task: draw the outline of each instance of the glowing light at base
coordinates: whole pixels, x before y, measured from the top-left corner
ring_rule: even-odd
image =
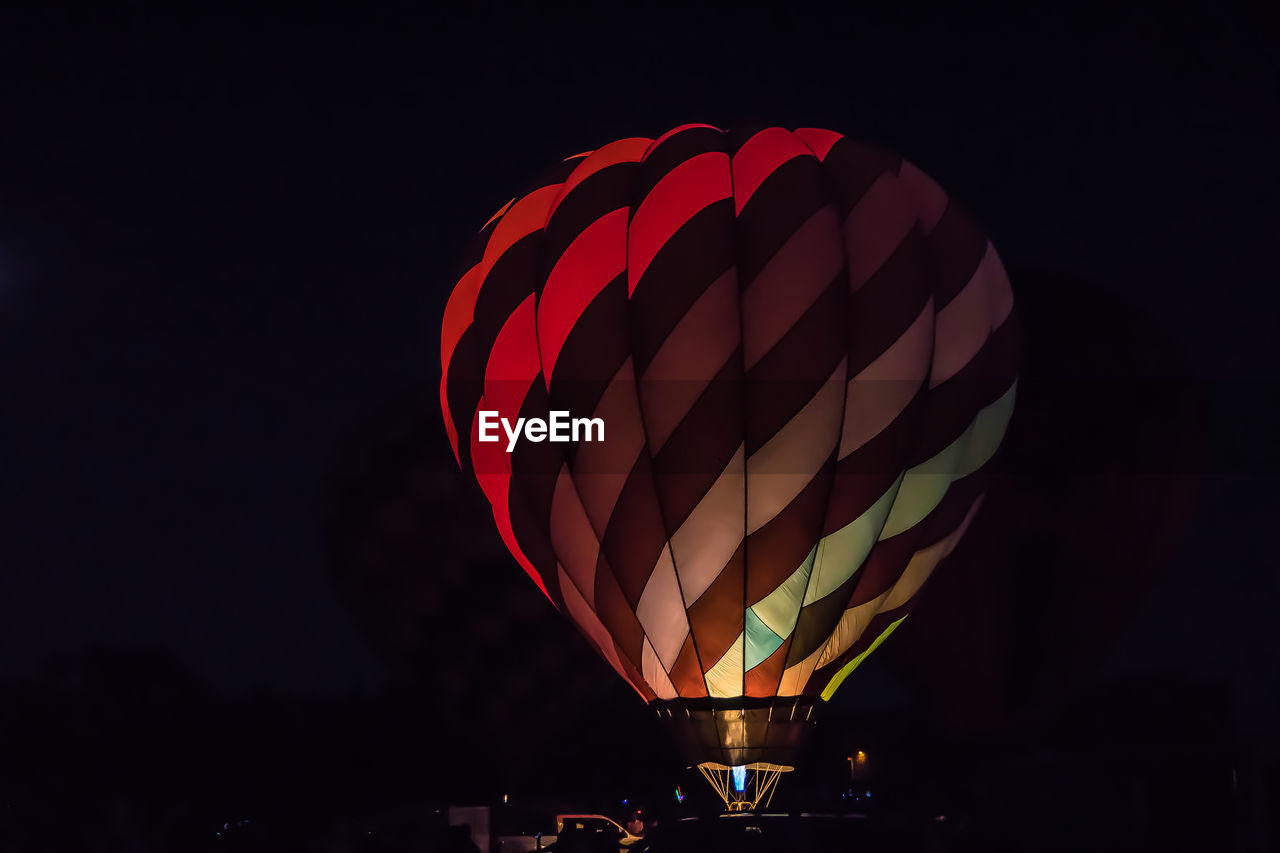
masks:
[[[705,762],[698,765],[698,769],[712,786],[730,812],[746,811],[768,806],[776,789],[778,780],[782,773],[793,771],[794,767],[760,762],[745,765],[729,766],[713,762]]]

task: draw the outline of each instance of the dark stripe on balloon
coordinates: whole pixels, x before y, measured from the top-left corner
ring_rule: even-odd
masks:
[[[537,268],[540,249],[541,232],[536,231],[513,244],[493,265],[480,288],[476,300],[472,322],[462,334],[449,365],[449,380],[451,385],[456,381],[467,382],[484,375],[489,354],[499,333],[517,307],[533,292],[534,272]],[[456,402],[451,390],[449,399],[456,425],[467,424],[458,431],[460,435],[469,434],[479,400],[474,394],[474,388],[463,388],[464,393]]]
[[[598,174],[614,167],[633,168],[642,158],[644,153],[653,142],[649,138],[633,137],[611,143],[576,161],[577,166],[565,182],[559,196],[551,209],[553,216],[558,210],[560,205],[576,194],[579,188]],[[623,193],[615,197],[619,200],[619,206],[630,207],[631,180],[627,179]]]
[[[679,695],[684,698],[701,698],[707,696],[706,682],[697,655],[692,635],[686,638],[677,658],[669,673],[670,678]]]
[[[633,209],[638,206],[640,200],[647,196],[662,179],[680,164],[696,156],[709,152],[724,152],[723,134],[718,130],[707,127],[692,127],[665,138],[660,137],[644,156],[642,169],[633,187],[632,198]]]
[[[629,290],[633,292],[643,280],[646,270],[656,255],[684,225],[702,210],[731,196],[728,156],[718,152],[707,152],[680,164],[656,184],[652,191],[633,206],[627,232],[627,257]]]
[[[837,599],[840,611],[860,605],[872,600],[889,590],[897,581],[912,557],[921,547],[918,537],[919,529],[917,525],[893,537],[877,542],[868,556],[861,570],[854,576],[851,590],[842,589],[827,597]]]
[[[820,537],[834,481],[835,468],[834,454],[802,491],[776,516],[764,526],[750,535],[747,583],[747,605],[753,605],[766,597],[799,569]]]
[[[618,329],[623,327],[626,302],[625,274],[617,277],[591,302],[571,331],[562,348],[550,384],[550,396],[554,409],[568,412],[574,417],[590,417],[595,413],[601,398],[629,355],[627,336],[618,334]],[[570,461],[576,458],[578,444],[563,445]],[[624,470],[628,470],[634,460],[626,460]]]
[[[720,477],[742,443],[742,425],[743,389],[740,357],[735,353],[724,365],[654,459],[660,499],[667,529],[673,533],[680,528],[701,500]]]
[[[710,671],[743,633],[745,612],[743,607],[744,555],[741,545],[710,587],[695,601],[688,605],[689,621],[697,652],[704,671]]]
[[[847,607],[849,596],[857,583],[858,573],[831,593],[800,609],[787,657],[787,667],[803,662],[826,643]]]
[[[842,222],[875,182],[886,174],[896,174],[902,162],[900,157],[889,152],[843,137],[832,145],[822,163],[822,171],[831,183],[831,193]]]
[[[822,390],[845,355],[845,312],[849,297],[846,281],[842,275],[836,278],[790,330],[748,373],[746,394],[747,454],[753,454],[776,435]]]
[[[753,130],[746,128],[736,129],[728,134],[732,163],[735,204],[735,210],[740,211],[753,195],[756,189],[785,163],[798,157],[814,160],[813,153],[805,144],[783,128],[767,127]]]
[[[547,223],[545,231],[543,278],[547,275],[567,249],[587,227],[613,211],[628,207],[638,165],[629,161],[609,166],[589,176],[563,196]]]
[[[594,604],[598,616],[617,645],[620,655],[627,661],[642,661],[644,632],[634,612],[634,607],[627,599],[607,563],[603,562],[597,566],[595,587]]]
[[[916,525],[918,548],[923,549],[931,546],[946,538],[962,524],[975,503],[987,489],[989,478],[984,475],[985,467],[976,472],[953,482],[942,502],[927,516]]]
[[[849,375],[855,377],[900,339],[919,317],[932,293],[933,269],[922,253],[928,248],[922,235],[914,228],[877,272],[852,296],[849,311]]]
[[[634,289],[629,310],[631,343],[638,375],[643,373],[670,333],[707,288],[731,267],[734,248],[731,229],[732,199],[726,199],[703,209],[680,228],[655,255]]]
[[[619,643],[615,636],[615,648],[619,655],[621,662],[629,680],[641,693],[646,703],[654,701],[658,696],[644,679],[640,668],[633,664],[629,655],[623,654],[624,650],[623,644]]]
[[[813,128],[798,128],[793,131],[796,138],[803,142],[819,160],[826,158],[832,146],[843,137],[841,134],[828,130]]]
[[[965,288],[977,270],[988,248],[988,239],[972,219],[954,199],[950,199],[941,219],[927,237],[932,255],[935,260],[937,283],[935,290],[935,307],[939,312]]]
[[[915,601],[914,595],[911,600],[893,610],[881,612],[874,615],[863,632],[850,648],[832,662],[815,670],[805,685],[805,693],[811,695],[821,692],[834,676],[849,662],[864,652],[895,622],[909,614]]]
[[[647,454],[642,453],[626,482],[615,506],[602,541],[602,551],[612,567],[618,583],[631,607],[635,608],[668,539],[658,506],[651,462]]]
[[[513,477],[509,487],[508,509],[512,530],[524,553],[541,579],[544,590],[557,608],[564,612],[565,606],[563,595],[560,591],[556,558],[549,539],[545,519],[520,493],[520,486]]]
[[[925,393],[919,392],[893,422],[868,442],[838,462],[823,535],[830,535],[861,516],[881,498],[906,467],[905,461],[911,449],[916,444],[921,419],[925,411]]]
[[[782,644],[763,661],[745,672],[744,691],[745,695],[753,697],[770,697],[776,695],[785,668],[791,639],[787,638]]]
[[[820,166],[815,158],[802,157],[787,161],[765,179],[752,195],[738,215],[738,239],[736,244],[740,286],[745,291],[769,262],[803,225],[828,203],[828,197],[821,185]]]
[[[955,375],[928,392],[927,399],[928,410],[922,422],[920,438],[908,462],[910,466],[918,465],[940,453],[967,430],[980,410],[999,399],[1014,382],[1011,355],[1018,343],[1016,325],[1007,321],[989,337],[971,361]]]
[[[512,472],[511,481],[511,502],[519,501],[525,515],[525,533],[518,527],[515,532],[527,555],[537,568],[548,589],[559,589],[559,577],[550,528],[552,499],[560,470],[564,462],[564,445],[547,441],[535,442],[525,440],[520,442],[510,455]],[[520,417],[547,418],[548,398],[540,378],[532,384],[519,413]],[[524,535],[537,538],[526,549]],[[552,599],[563,610],[563,596]],[[513,526],[515,522],[515,513],[513,509]]]

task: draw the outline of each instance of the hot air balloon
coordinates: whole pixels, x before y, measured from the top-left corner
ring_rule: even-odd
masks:
[[[1015,405],[1017,343],[1012,294],[1000,259],[983,232],[928,176],[899,157],[827,130],[767,128],[728,131],[687,124],[656,138],[627,138],[567,159],[489,219],[448,301],[443,318],[441,404],[455,457],[485,493],[502,540],[526,573],[671,729],[685,759],[700,769],[731,809],[766,803],[780,773],[789,771],[819,707],[906,616],[926,579],[962,536],[983,499],[987,471]]]

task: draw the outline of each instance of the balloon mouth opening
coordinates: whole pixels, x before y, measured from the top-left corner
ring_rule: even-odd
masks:
[[[727,769],[726,785],[732,787],[734,783],[732,767],[742,767],[750,770],[758,764],[791,768],[807,743],[815,725],[821,700],[815,697],[794,696],[790,697],[715,699],[657,700],[650,704],[661,724],[668,732],[686,766],[716,765]],[[741,784],[747,784],[743,771],[737,771]]]

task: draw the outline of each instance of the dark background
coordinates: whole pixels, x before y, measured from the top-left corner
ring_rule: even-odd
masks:
[[[195,779],[188,801],[295,803],[281,788],[319,779],[350,814],[416,795],[494,797],[498,779],[530,788],[702,784],[670,772],[642,709],[497,553],[481,512],[458,496],[433,411],[440,315],[461,254],[476,228],[550,162],[626,135],[655,135],[686,121],[828,127],[900,150],[974,210],[1011,268],[1041,365],[1093,364],[1082,385],[1108,382],[1113,351],[1147,362],[1142,376],[1192,407],[1125,407],[1136,430],[1106,464],[1130,484],[1138,475],[1167,478],[1125,494],[1133,505],[1192,481],[1185,510],[1145,518],[1143,583],[1113,597],[1109,579],[1125,574],[1100,515],[1066,517],[1039,540],[1043,554],[1074,541],[1073,559],[1099,555],[1071,598],[1005,589],[1004,608],[1055,615],[1038,648],[1074,672],[1072,700],[1020,727],[948,725],[933,683],[945,630],[914,619],[841,692],[835,717],[922,721],[898,736],[890,723],[832,727],[829,757],[854,733],[992,754],[982,742],[1117,744],[1107,761],[1166,726],[1169,741],[1199,742],[1176,711],[1204,706],[1220,789],[1238,755],[1265,768],[1280,713],[1280,644],[1273,633],[1280,586],[1274,563],[1277,318],[1276,19],[1264,4],[1183,4],[1157,13],[1119,7],[1088,16],[1033,5],[1019,14],[719,4],[511,5],[317,4],[306,14],[197,2],[4,12],[0,25],[0,645],[10,793],[33,766],[44,766],[40,802],[119,793],[150,803],[161,779]],[[372,565],[434,579],[447,550],[454,585],[421,584],[413,601],[434,615],[415,637],[388,638],[350,578]],[[530,710],[518,747],[496,736],[506,713],[552,686],[592,712]],[[1043,462],[1077,437],[1046,401],[1037,445],[1014,458]],[[1210,820],[1254,844],[1257,807],[1226,804]],[[1193,437],[1130,466],[1134,435]],[[541,671],[502,651],[545,636]],[[1096,607],[1106,612],[1107,642],[1081,649]],[[1132,400],[1133,384],[1111,382],[1100,398]],[[988,673],[980,688],[1009,682],[1013,665]],[[365,564],[351,556],[360,541],[379,543]],[[8,799],[11,827],[34,813]],[[528,767],[567,767],[554,783]],[[565,730],[594,748],[565,747]],[[489,702],[490,716],[455,710]],[[1034,399],[1054,401],[1055,378]],[[1089,455],[1067,456],[1088,475]]]

